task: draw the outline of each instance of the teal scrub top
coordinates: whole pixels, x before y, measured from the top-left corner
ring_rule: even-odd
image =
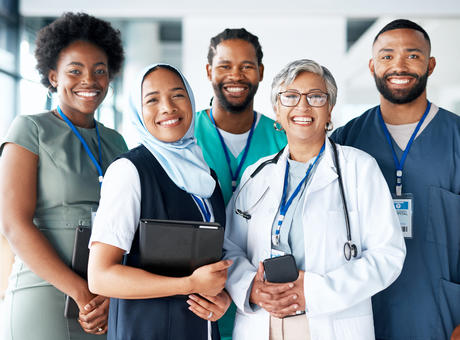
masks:
[[[225,205],[227,205],[232,195],[232,179],[230,173],[229,168],[222,145],[215,127],[211,121],[206,110],[198,111],[195,121],[195,134],[198,144],[202,149],[204,158],[208,165],[216,172],[222,191]],[[279,152],[287,143],[287,139],[284,131],[275,131],[273,125],[274,121],[262,114],[254,130],[247,156],[242,166],[237,179],[237,185],[239,184],[242,175],[247,167],[257,161],[261,158]],[[236,310],[236,306],[233,303],[224,315],[219,321],[219,327],[222,340],[227,340],[232,338],[232,333]],[[230,151],[229,154],[231,163],[230,166],[234,174],[243,156],[243,152],[241,152],[236,159]]]
[[[204,158],[207,163],[216,173],[223,193],[225,204],[227,204],[232,195],[232,181],[228,165],[222,145],[215,127],[211,121],[206,111],[206,109],[197,113],[195,121],[195,134],[198,144],[202,149]],[[253,134],[247,157],[244,162],[237,179],[237,185],[239,184],[242,174],[247,167],[257,161],[261,158],[276,153],[284,147],[287,143],[287,139],[284,132],[274,130],[273,125],[274,121],[262,114],[255,128]],[[232,170],[234,174],[243,155],[242,151],[236,159],[230,151],[229,154]]]

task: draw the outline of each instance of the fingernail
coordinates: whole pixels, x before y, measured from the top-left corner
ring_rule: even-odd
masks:
[[[293,297],[292,297],[294,300],[297,299],[297,295],[293,295]]]
[[[292,284],[291,282],[289,285],[289,288],[293,288],[294,286],[293,282]]]
[[[190,299],[186,301],[190,306],[191,304],[191,300]]]
[[[195,296],[193,295],[189,295],[188,297],[193,300],[195,299]]]
[[[258,294],[259,294],[259,289],[256,289],[255,293]]]
[[[263,303],[261,301],[259,304],[260,307],[263,307]]]
[[[296,310],[298,307],[298,305],[296,304],[292,307]]]
[[[88,304],[84,306],[84,308],[87,312],[88,311],[91,309],[91,305],[89,304]]]

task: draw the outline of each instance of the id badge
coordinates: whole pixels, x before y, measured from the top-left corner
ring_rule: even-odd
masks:
[[[401,228],[404,238],[413,238],[413,226],[412,222],[413,204],[413,194],[407,193],[400,196],[393,195],[393,200],[395,209],[398,216]]]
[[[273,258],[286,255],[286,253],[280,250],[274,249],[272,247],[271,252],[271,258]]]

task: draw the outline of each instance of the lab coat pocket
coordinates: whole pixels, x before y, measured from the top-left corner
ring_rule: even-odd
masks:
[[[452,332],[455,327],[460,324],[460,310],[458,302],[460,301],[460,284],[454,283],[440,278],[439,304],[442,327],[446,338],[450,338]]]
[[[429,187],[429,202],[428,206],[429,210],[429,215],[428,228],[426,237],[427,241],[436,243],[444,246],[450,249],[456,250],[460,250],[460,229],[459,225],[460,221],[460,195],[454,193],[444,189],[436,187]]]
[[[347,241],[347,229],[343,210],[332,211],[328,211],[326,231],[326,251],[325,253],[327,266],[327,270],[331,270],[341,265],[346,261],[344,255],[344,246]],[[357,258],[361,257],[361,242],[359,229],[359,220],[357,211],[348,211],[352,241],[356,245],[358,252]]]
[[[353,317],[349,318],[337,319],[333,321],[334,331],[335,335],[335,339],[339,340],[361,340],[371,340],[375,339],[373,321],[373,315],[365,315],[363,316]]]

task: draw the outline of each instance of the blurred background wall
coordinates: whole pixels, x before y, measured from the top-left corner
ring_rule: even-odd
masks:
[[[428,83],[428,98],[446,109],[460,113],[460,48],[458,43],[460,34],[460,0],[392,0],[382,1],[332,0],[328,1],[296,0],[287,1],[273,0],[254,1],[248,0],[217,1],[205,0],[201,1],[179,0],[160,1],[154,0],[81,0],[77,1],[57,0],[0,0],[0,139],[4,136],[15,115],[39,113],[54,106],[53,99],[47,97],[47,90],[40,85],[33,55],[35,35],[38,30],[66,11],[82,11],[107,19],[121,31],[126,53],[126,60],[122,73],[113,83],[114,93],[108,96],[98,112],[98,119],[108,126],[118,129],[126,138],[130,146],[135,145],[135,138],[123,113],[132,78],[146,64],[162,61],[176,65],[185,72],[194,90],[198,109],[206,108],[212,95],[212,88],[206,77],[205,68],[209,39],[227,27],[244,27],[259,37],[264,52],[265,76],[255,99],[255,109],[269,116],[273,115],[269,100],[269,90],[272,78],[286,63],[298,58],[313,59],[328,67],[336,78],[339,89],[338,101],[332,115],[336,128],[378,102],[378,95],[367,67],[374,36],[386,23],[395,18],[407,18],[415,21],[425,28],[432,40],[432,53],[437,59],[437,66]],[[9,271],[11,256],[4,241],[0,240],[0,290]]]

